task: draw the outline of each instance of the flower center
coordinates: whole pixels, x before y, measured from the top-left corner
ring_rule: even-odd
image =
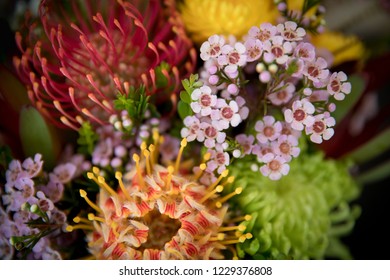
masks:
[[[293,31],[291,30],[286,30],[283,34],[285,38],[290,39],[288,40],[292,40],[296,38],[297,38],[297,34]]]
[[[263,131],[265,136],[268,137],[270,137],[274,135],[274,128],[269,126],[266,126]]]
[[[313,66],[309,66],[308,69],[308,74],[313,77],[317,77],[319,75],[319,71],[317,67]]]
[[[263,42],[269,39],[271,36],[270,32],[266,30],[263,30],[259,32],[256,38]]]
[[[215,138],[217,135],[217,130],[212,126],[210,126],[206,128],[205,131],[206,136],[210,138]]]
[[[217,161],[219,165],[221,165],[225,163],[225,156],[223,152],[218,152],[220,153],[217,153],[216,157],[216,161]]]
[[[229,56],[229,63],[232,64],[237,64],[239,61],[240,57],[239,53],[235,52],[232,52]]]
[[[293,116],[296,121],[303,121],[305,119],[306,115],[305,111],[302,110],[302,109],[298,109],[294,111]]]
[[[231,119],[232,118],[234,114],[233,110],[229,107],[224,107],[221,111],[221,113],[223,117],[223,118],[227,119]]]
[[[275,160],[271,160],[273,161],[269,162],[269,167],[272,171],[276,171],[279,170],[281,165],[279,161]]]
[[[282,143],[281,143],[279,147],[280,151],[284,154],[288,154],[290,151],[290,145],[288,143],[284,142]]]
[[[335,92],[336,92],[336,93],[340,91],[340,84],[337,80],[333,80],[330,85],[331,89]]]
[[[177,233],[181,226],[181,222],[179,220],[173,219],[164,214],[162,214],[156,209],[150,212],[143,217],[145,223],[149,228],[147,241],[141,245],[141,249],[154,249],[163,250],[166,243],[170,241]]]
[[[284,100],[285,99],[287,95],[286,91],[280,91],[276,94],[278,99],[280,100]]]
[[[217,56],[220,52],[220,46],[218,45],[212,45],[210,49],[210,55],[213,56]]]
[[[211,102],[211,97],[207,94],[203,94],[200,99],[200,101],[202,105],[202,106],[206,107],[210,106]]]
[[[316,121],[313,125],[313,130],[314,132],[319,134],[323,132],[325,129],[325,124],[321,121]]]
[[[273,46],[275,47],[272,47],[271,51],[273,55],[277,58],[281,57],[284,53],[283,49],[282,48],[278,46]]]

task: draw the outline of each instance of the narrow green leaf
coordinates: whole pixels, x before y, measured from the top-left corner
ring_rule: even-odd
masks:
[[[342,118],[346,116],[346,115],[357,102],[362,94],[365,88],[365,82],[363,78],[357,75],[352,75],[348,77],[348,82],[350,82],[352,87],[350,94],[346,95],[345,99],[341,101],[337,101],[335,102],[336,106],[336,110],[332,114],[336,121],[337,122],[341,120]]]
[[[346,157],[353,159],[356,163],[362,163],[372,159],[381,154],[390,148],[390,129],[387,129],[365,144],[361,147],[345,156]]]
[[[256,238],[253,239],[245,241],[243,248],[248,254],[253,255],[259,250],[260,246],[259,240]]]
[[[31,107],[25,107],[21,109],[20,120],[20,134],[23,150],[26,157],[34,156],[37,153],[41,153],[45,162],[45,168],[50,169],[54,167],[56,162],[57,157],[59,153],[59,142],[54,132],[54,128],[49,125],[35,108]]]

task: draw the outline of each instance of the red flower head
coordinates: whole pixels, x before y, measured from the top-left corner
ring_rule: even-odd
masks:
[[[118,93],[127,94],[131,86],[145,85],[147,94],[157,97],[156,102],[170,100],[174,101],[181,79],[193,71],[196,57],[191,41],[186,37],[173,0],[127,1],[122,0],[102,1],[61,1],[43,0],[39,6],[40,21],[29,26],[29,36],[23,40],[21,33],[16,33],[16,39],[22,54],[21,58],[15,58],[14,63],[23,82],[27,85],[29,97],[38,109],[55,124],[62,127],[66,126],[76,129],[85,118],[101,124],[107,122],[109,116],[114,113],[113,101]]]

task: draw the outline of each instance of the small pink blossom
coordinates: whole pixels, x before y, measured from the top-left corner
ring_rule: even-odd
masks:
[[[318,57],[317,60],[316,60],[312,62],[308,62],[305,66],[304,71],[303,69],[303,74],[307,76],[314,83],[315,87],[317,83],[321,85],[316,87],[320,87],[324,81],[328,78],[329,74],[329,70],[327,68],[326,70],[327,64],[327,62],[322,57]]]
[[[287,83],[286,85],[282,84],[279,86],[277,87],[283,87],[282,90],[275,92],[272,93],[267,96],[268,98],[272,103],[273,104],[278,106],[284,104],[288,103],[291,99],[295,90],[295,86],[291,83]]]
[[[206,122],[201,122],[200,126],[204,133],[204,135],[206,139],[204,143],[207,148],[213,148],[216,146],[216,142],[220,144],[224,142],[226,138],[226,134],[225,133],[220,131],[214,126],[213,125]]]
[[[230,125],[234,127],[238,126],[238,125],[241,121],[241,117],[239,113],[239,109],[238,105],[236,101],[232,100],[231,100],[228,105],[224,99],[219,99],[217,105],[218,109],[213,111],[211,115],[213,125],[220,130],[227,129]]]
[[[260,169],[261,173],[265,176],[267,176],[272,180],[279,180],[282,176],[283,175],[287,175],[289,172],[290,168],[285,159],[279,155],[275,155],[271,153],[268,153],[263,159],[265,165],[261,166]]]
[[[53,172],[57,177],[61,183],[65,184],[71,181],[76,171],[76,167],[74,164],[70,163],[65,163],[67,164],[62,164],[55,167],[53,171]]]
[[[212,107],[216,105],[217,99],[217,95],[213,94],[211,88],[207,86],[203,86],[201,87],[196,89],[192,92],[191,97],[194,102],[191,102],[190,106],[195,113],[200,113],[202,117],[203,116],[211,115]]]
[[[305,35],[306,35],[306,31],[301,27],[298,27],[297,23],[292,21],[288,21],[284,23],[282,23],[277,25],[277,29],[281,34],[285,40],[290,41],[297,41],[302,40]]]
[[[262,54],[263,49],[263,45],[261,41],[257,39],[255,39],[249,38],[245,43],[247,57],[247,61],[250,62],[254,61],[260,58]]]
[[[345,82],[347,81],[347,76],[344,72],[340,71],[341,72],[336,72],[331,75],[330,78],[329,82],[327,86],[327,89],[330,95],[333,95],[336,100],[343,100],[345,97],[345,95],[350,93],[351,91],[351,85],[349,82]]]
[[[195,116],[187,116],[183,121],[183,122],[186,127],[182,128],[181,133],[181,137],[186,138],[188,142],[194,141],[195,139],[200,142],[203,142],[205,137],[203,132],[200,126],[200,122],[198,118]]]
[[[221,36],[215,35],[213,35],[208,38],[208,41],[204,42],[201,46],[200,51],[200,56],[202,60],[206,61],[210,59],[211,58],[217,58],[222,52],[222,47],[223,47],[225,43],[225,39]]]
[[[278,64],[285,64],[289,58],[288,54],[292,53],[293,48],[291,43],[286,41],[284,41],[283,37],[279,36],[274,36],[268,41],[264,43],[264,51],[265,49],[264,57],[264,61],[268,63],[272,63],[275,59]]]
[[[242,149],[242,153],[245,155],[247,155],[251,154],[253,146],[253,144],[255,139],[253,135],[250,135],[240,134],[235,137],[236,140],[240,145]]]
[[[300,148],[296,146],[298,146],[298,139],[291,135],[282,135],[278,138],[277,142],[273,142],[273,146],[274,148],[275,154],[279,155],[284,158],[287,162],[291,161],[292,157],[294,157],[294,158],[298,156],[300,152]]]
[[[311,126],[307,126],[306,129],[306,134],[310,136],[310,140],[315,143],[319,144],[322,143],[323,139],[328,140],[332,137],[334,133],[334,129],[332,128],[335,124],[335,120],[332,116],[331,118],[328,112],[314,116],[314,122]]]
[[[262,23],[260,26],[260,28],[256,26],[251,27],[248,33],[249,37],[260,40],[262,42],[264,42],[268,40],[274,36],[277,32],[277,28],[273,25],[269,23]]]
[[[207,169],[205,169],[209,172],[214,172],[212,171],[217,170],[217,173],[220,174],[223,172],[230,163],[230,157],[228,153],[223,151],[209,150],[211,154],[211,158],[207,163]]]
[[[263,144],[268,142],[269,141],[271,142],[278,138],[282,129],[282,125],[279,121],[275,121],[275,117],[271,116],[268,115],[263,117],[263,120],[261,120],[257,121],[255,125],[255,129],[258,133],[256,137],[259,142]]]
[[[299,43],[294,50],[294,54],[296,57],[309,62],[314,60],[315,58],[316,53],[315,52],[315,48],[311,43],[303,42],[301,43]]]
[[[234,47],[227,45],[223,46],[222,50],[222,54],[218,58],[218,63],[222,66],[227,66],[223,69],[229,73],[234,73],[237,71],[237,67],[240,66],[245,66],[247,59],[246,50],[245,46],[242,43],[238,42],[234,44]]]
[[[304,125],[307,126],[311,126],[314,122],[314,117],[311,115],[315,112],[315,108],[313,104],[311,103],[306,99],[301,99],[303,100],[295,100],[292,106],[292,110],[290,109],[286,109],[284,113],[285,119],[287,123],[290,123],[292,128],[296,130],[302,131],[304,129]]]

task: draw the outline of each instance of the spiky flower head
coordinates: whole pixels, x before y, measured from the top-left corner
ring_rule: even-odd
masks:
[[[228,207],[223,203],[233,196],[240,193],[241,189],[237,188],[233,193],[223,197],[218,195],[232,179],[225,179],[227,171],[211,185],[202,185],[198,180],[206,165],[201,163],[198,174],[183,175],[180,160],[183,150],[187,143],[185,138],[181,143],[178,157],[172,166],[165,167],[157,163],[157,150],[154,144],[141,149],[141,156],[133,154],[135,166],[129,173],[123,174],[119,171],[115,173],[116,183],[109,185],[101,174],[102,170],[95,167],[88,173],[88,177],[99,185],[100,189],[96,204],[90,200],[84,190],[80,190],[80,194],[90,205],[96,213],[88,213],[88,219],[77,217],[73,220],[78,224],[68,227],[69,231],[80,229],[93,230],[88,236],[88,244],[91,254],[98,259],[224,259],[224,250],[239,242],[243,242],[251,237],[251,233],[243,234],[245,226],[233,224],[225,225]]]
[[[340,236],[348,234],[352,229],[356,219],[360,212],[360,208],[349,203],[359,195],[359,188],[348,172],[348,165],[342,161],[328,160],[323,158],[322,154],[306,154],[301,155],[297,160],[292,163],[290,173],[277,181],[273,181],[257,172],[251,171],[252,161],[241,160],[234,163],[231,167],[232,174],[240,174],[233,185],[239,185],[243,187],[243,193],[235,199],[236,206],[245,214],[249,214],[253,217],[251,221],[247,223],[247,230],[253,234],[254,238],[239,246],[239,256],[252,257],[258,259],[322,259],[326,257],[339,258],[352,258],[339,240]]]
[[[131,86],[137,87],[141,84],[145,85],[147,94],[151,95],[158,93],[156,98],[169,101],[177,91],[180,80],[194,70],[195,56],[191,42],[186,36],[173,1],[169,0],[131,1],[120,0],[110,1],[61,1],[43,0],[39,7],[40,18],[37,22],[29,23],[29,35],[23,38],[20,32],[16,36],[17,43],[22,53],[21,57],[15,57],[14,63],[20,77],[27,86],[29,96],[33,104],[47,117],[59,126],[67,126],[77,129],[84,119],[104,124],[114,112],[113,100],[118,93],[128,94]]]

